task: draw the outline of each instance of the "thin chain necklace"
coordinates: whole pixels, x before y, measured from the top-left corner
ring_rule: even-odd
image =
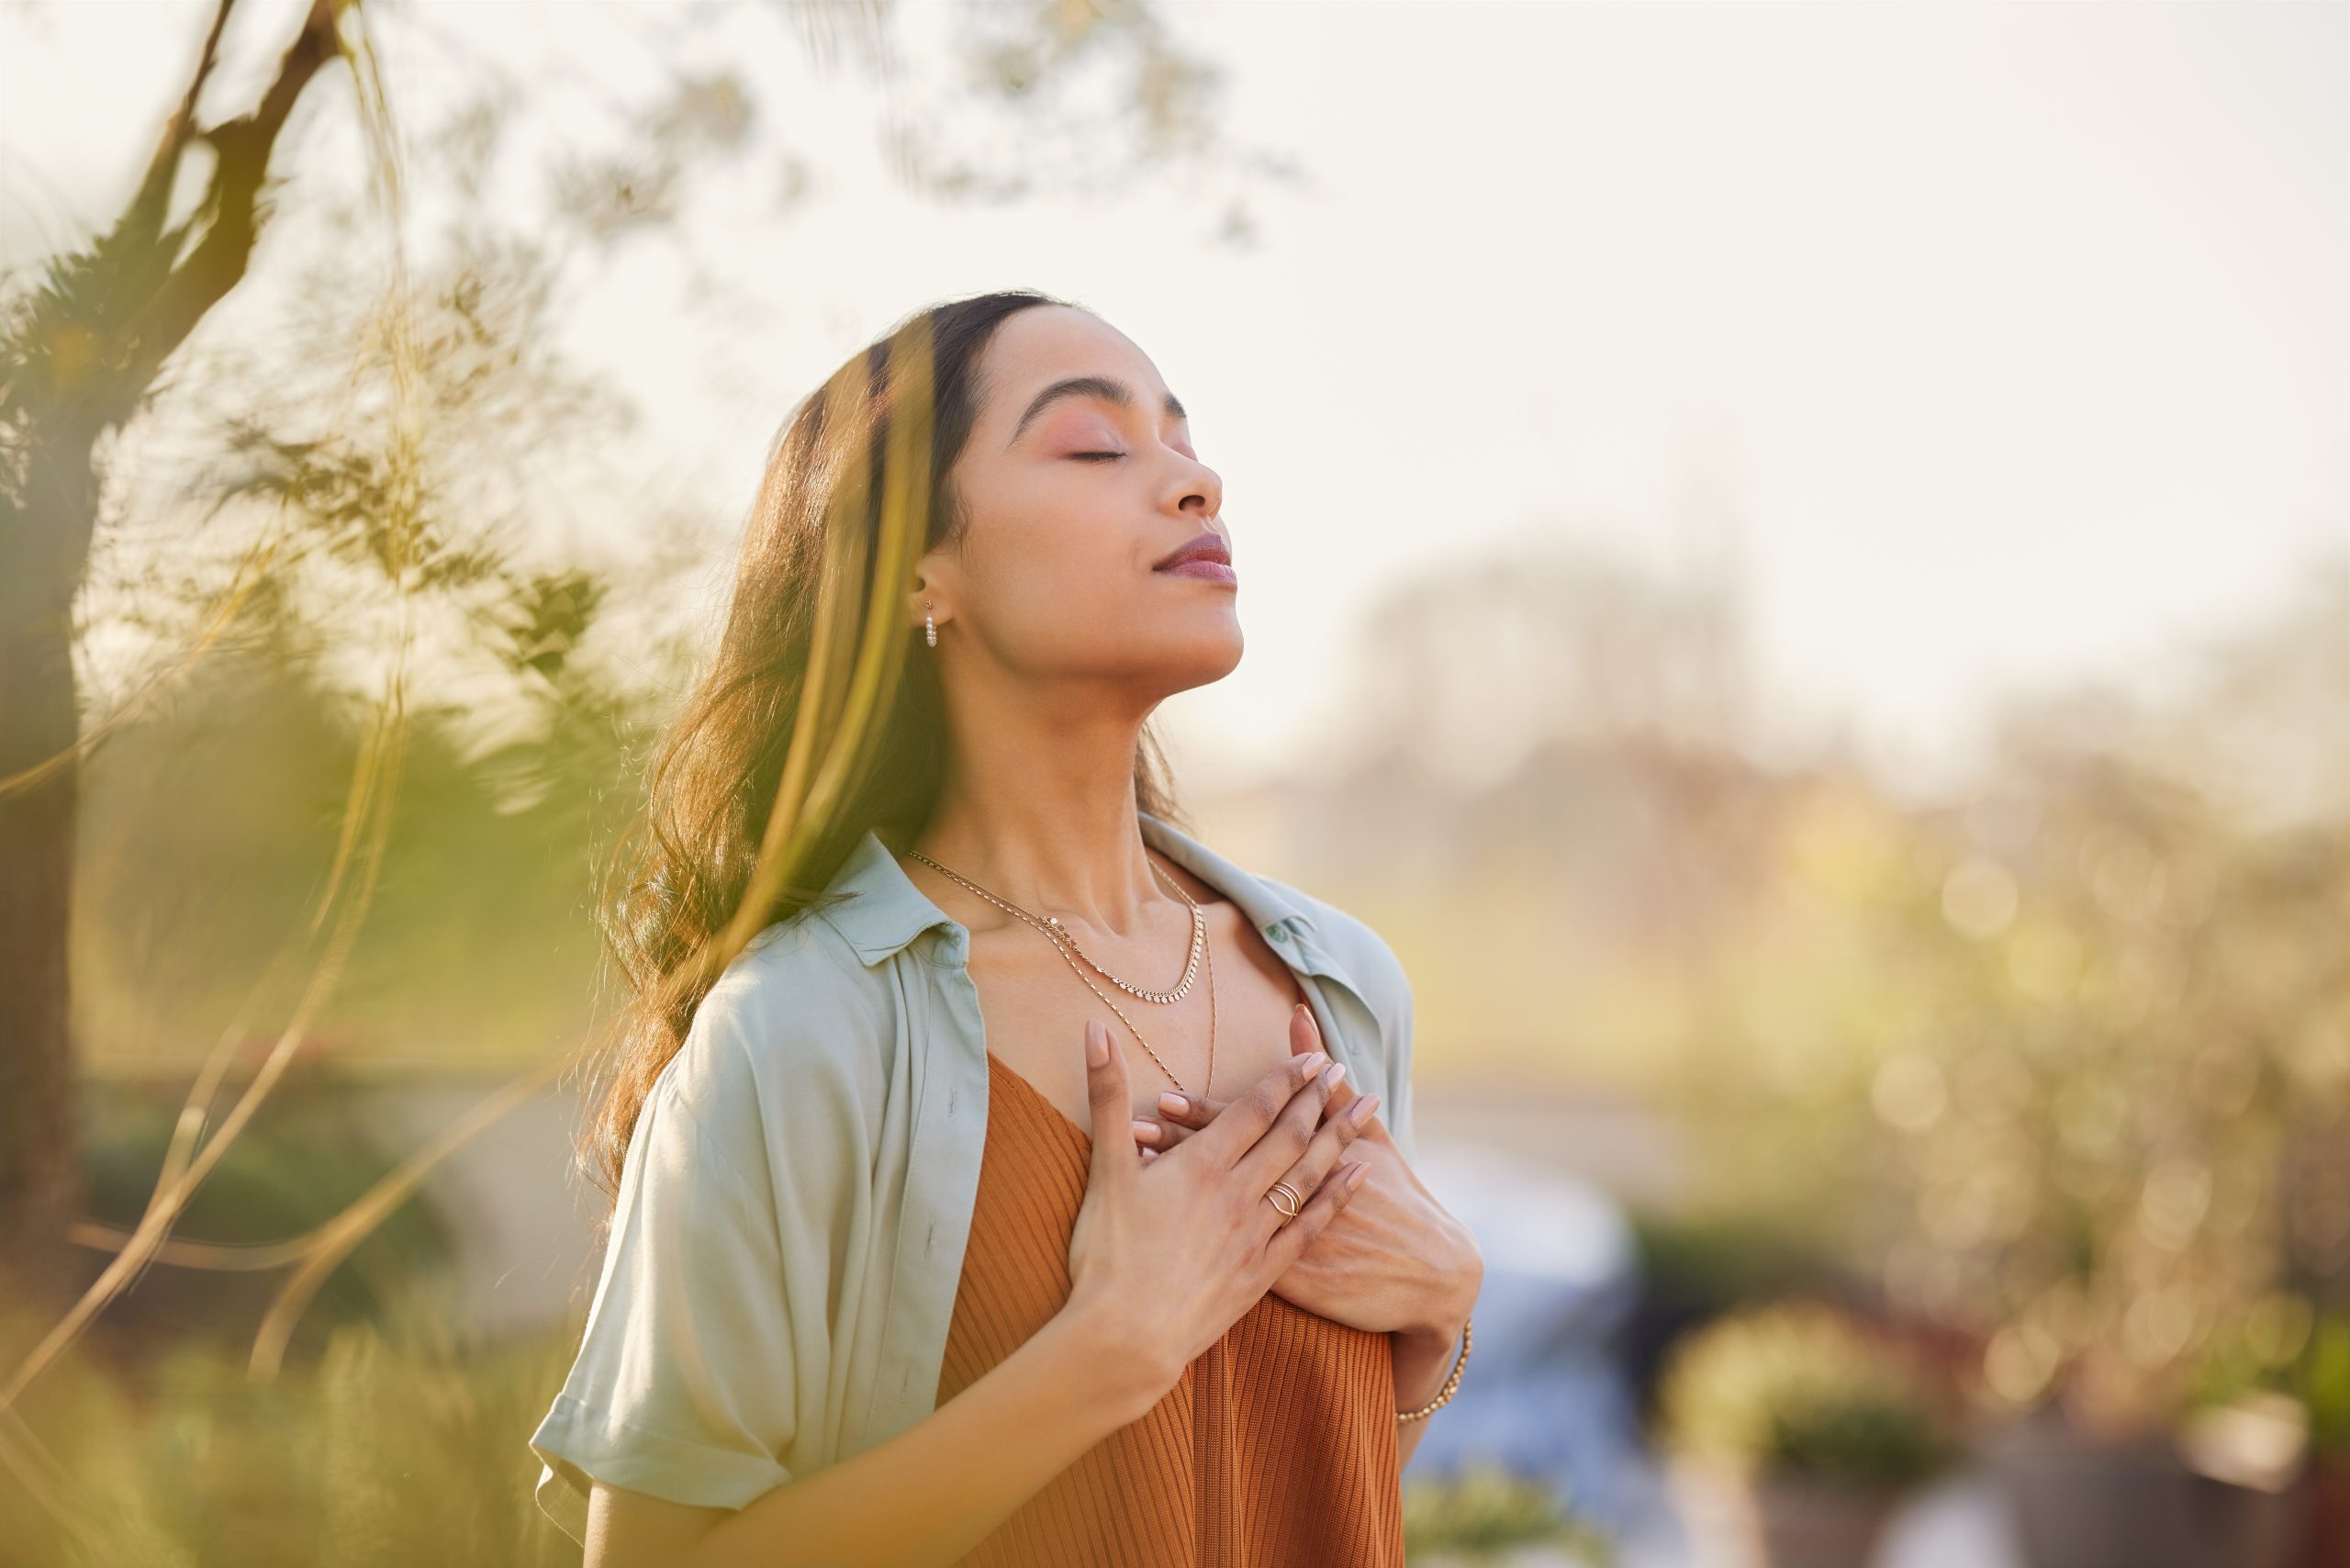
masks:
[[[988,891],[915,849],[906,853],[930,865],[980,897],[1043,931],[1047,936],[1072,952],[1110,982],[1145,1001],[1164,1004],[1182,1000],[1192,984],[1206,948],[1206,924],[1203,912],[1181,886],[1147,856],[1146,863],[1165,887],[1183,900],[1192,913],[1193,932],[1186,969],[1180,983],[1170,991],[1156,991],[1135,986],[1092,961],[1057,916],[1037,917]]]
[[[1113,1010],[1179,1090],[1192,1093],[1158,1056],[1130,1018],[1078,968],[1076,958],[1084,957],[1072,936],[1055,917],[1040,917],[987,890],[918,850],[909,849],[906,854],[929,865],[969,890],[1042,932],[1090,991]],[[1146,856],[1153,873],[1187,903],[1193,919],[1193,936],[1190,962],[1181,983],[1171,991],[1153,992],[1131,985],[1086,958],[1084,962],[1121,989],[1149,1002],[1169,1002],[1182,997],[1192,985],[1192,974],[1204,958],[1211,1026],[1206,1082],[1197,1093],[1204,1097],[1212,1085],[1216,1030],[1212,946],[1206,940],[1204,913],[1185,890]]]

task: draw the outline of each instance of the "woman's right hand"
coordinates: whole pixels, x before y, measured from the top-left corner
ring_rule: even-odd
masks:
[[[1117,1341],[1148,1361],[1161,1394],[1270,1289],[1348,1200],[1365,1165],[1338,1160],[1358,1129],[1339,1117],[1323,1125],[1323,1109],[1337,1081],[1320,1075],[1334,1064],[1321,1053],[1288,1058],[1225,1107],[1213,1122],[1154,1160],[1139,1160],[1134,1148],[1132,1098],[1124,1052],[1098,1020],[1086,1022],[1092,1144],[1089,1183],[1069,1245],[1070,1310],[1099,1313],[1115,1327]],[[1304,1200],[1292,1219],[1267,1194],[1282,1181]]]

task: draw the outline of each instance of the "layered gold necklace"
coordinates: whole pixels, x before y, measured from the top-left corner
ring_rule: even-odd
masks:
[[[1118,988],[1141,1000],[1164,1005],[1184,998],[1204,961],[1211,1025],[1206,1084],[1197,1093],[1204,1098],[1213,1081],[1215,1037],[1215,1016],[1212,949],[1208,942],[1204,913],[1187,891],[1146,854],[1146,859],[1155,876],[1188,905],[1192,918],[1192,935],[1186,967],[1179,984],[1169,991],[1153,991],[1136,986],[1113,975],[1085,955],[1074,937],[1055,916],[1037,916],[966,879],[918,850],[908,849],[908,855],[927,864],[970,891],[1039,930],[1048,938],[1084,984],[1116,1014],[1178,1089],[1190,1092],[1118,1005],[1097,987],[1079,966],[1079,960]]]

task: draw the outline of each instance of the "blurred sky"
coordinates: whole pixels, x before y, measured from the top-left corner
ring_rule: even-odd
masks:
[[[893,188],[878,152],[878,93],[851,79],[822,83],[771,20],[651,5],[420,4],[405,63],[415,119],[504,73],[552,145],[659,89],[659,64],[739,65],[772,91],[770,132],[811,153],[819,184],[806,207],[776,217],[766,170],[689,215],[689,243],[742,303],[716,319],[690,318],[676,246],[632,242],[580,297],[572,346],[621,380],[651,417],[641,497],[685,490],[735,517],[786,408],[843,355],[923,300],[1021,284],[1078,298],[1136,338],[1192,409],[1198,451],[1224,475],[1250,650],[1230,680],[1169,704],[1183,765],[1203,785],[1312,765],[1368,602],[1470,552],[1539,539],[1579,539],[1663,564],[1724,552],[1746,595],[1762,691],[1786,743],[1849,716],[1886,767],[1921,779],[1964,762],[1976,719],[2001,690],[2091,677],[2163,680],[2197,639],[2281,603],[2323,549],[2350,552],[2350,6],[1272,4],[1168,6],[1178,37],[1226,68],[1219,118],[1231,140],[1294,159],[1304,185],[1133,175],[1113,196],[949,208]],[[118,205],[210,14],[211,5],[107,3],[0,9],[0,244],[12,263]],[[283,49],[294,6],[247,6],[231,54],[249,72]],[[1254,240],[1218,243],[1224,194],[1249,192]],[[940,7],[912,6],[904,25],[935,31]]]

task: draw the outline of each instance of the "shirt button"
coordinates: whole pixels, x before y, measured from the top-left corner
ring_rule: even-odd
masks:
[[[1288,935],[1286,928],[1279,923],[1270,924],[1264,928],[1265,934],[1270,940],[1277,942],[1286,941]]]

